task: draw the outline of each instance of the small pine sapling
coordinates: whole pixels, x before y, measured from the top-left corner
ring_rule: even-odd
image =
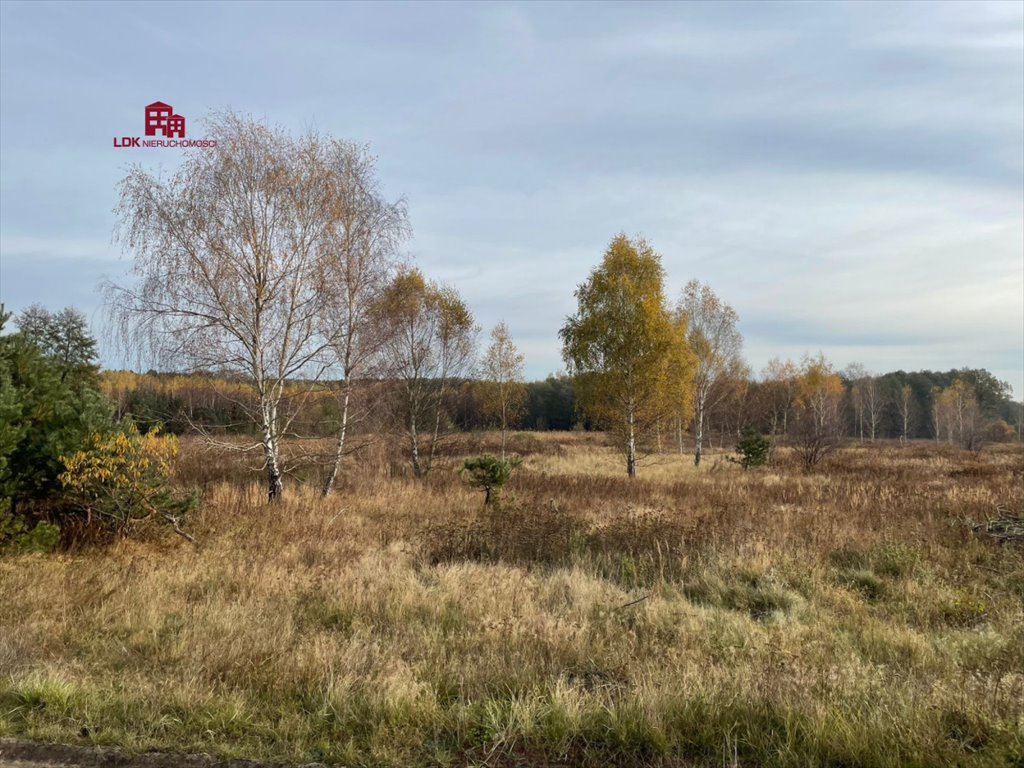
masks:
[[[464,482],[475,488],[481,488],[485,491],[484,506],[499,502],[501,489],[510,478],[513,472],[521,463],[521,457],[514,455],[502,459],[490,454],[484,454],[477,457],[465,460],[462,466],[458,471]]]
[[[734,449],[739,454],[739,458],[728,456],[729,461],[740,464],[744,470],[754,467],[766,465],[769,460],[771,448],[771,441],[769,437],[754,430],[746,430]]]

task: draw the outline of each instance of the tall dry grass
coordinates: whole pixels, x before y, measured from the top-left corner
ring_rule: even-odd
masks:
[[[192,529],[200,545],[167,536],[56,555],[29,555],[0,561],[0,733],[40,739],[351,765],[750,765],[796,766],[1015,765],[1024,759],[1024,557],[1020,546],[979,538],[964,521],[1024,509],[1024,453],[1009,449],[973,456],[929,444],[848,449],[815,474],[804,474],[783,450],[775,468],[746,472],[712,457],[697,471],[685,456],[652,457],[632,483],[609,446],[596,436],[522,434],[513,440],[525,460],[505,509],[487,511],[451,470],[458,457],[491,445],[494,436],[463,436],[449,445],[444,464],[420,484],[407,477],[397,457],[380,447],[325,501],[295,483],[283,504],[265,506],[260,484],[235,453],[207,453],[191,443],[181,458],[181,481],[205,489]]]

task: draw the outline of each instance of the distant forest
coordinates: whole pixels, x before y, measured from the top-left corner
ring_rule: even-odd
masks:
[[[1004,439],[1019,438],[1024,405],[1012,399],[1009,386],[984,369],[963,369],[944,371],[895,372],[857,378],[844,371],[846,431],[849,437],[870,439],[872,415],[865,403],[876,399],[875,439],[903,437],[903,410],[908,410],[907,439],[933,439],[942,434],[941,422],[936,419],[936,396],[960,380],[972,386],[983,417],[1005,425],[1001,430]],[[158,425],[175,434],[187,434],[195,423],[227,433],[251,433],[253,425],[246,417],[244,404],[251,395],[248,385],[211,374],[109,371],[102,373],[102,388],[115,404],[118,417],[129,417],[143,430]],[[731,445],[737,435],[748,429],[780,436],[787,434],[786,402],[779,399],[780,381],[764,378],[748,381],[733,390],[708,413],[707,431],[714,444]],[[592,427],[577,409],[573,378],[562,374],[551,374],[545,380],[526,382],[527,397],[521,416],[511,427],[516,429],[565,431]],[[337,398],[328,395],[338,382],[309,383],[298,381],[292,383],[291,403],[300,412],[293,423],[296,430],[312,436],[330,434],[338,419]],[[482,382],[465,378],[449,389],[446,405],[455,427],[467,431],[493,427],[482,404]],[[905,386],[910,387],[910,401],[904,406],[900,398]],[[387,382],[377,382],[377,388],[387,388]]]

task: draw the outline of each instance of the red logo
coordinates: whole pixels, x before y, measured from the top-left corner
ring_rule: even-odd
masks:
[[[162,102],[158,101],[145,106],[145,136],[155,136],[159,133],[168,138],[185,138],[185,118],[173,113],[173,107]]]
[[[197,139],[185,139],[185,117],[175,113],[172,106],[159,100],[144,107],[144,131],[146,137],[162,136],[163,138],[148,139],[136,136],[132,137],[123,136],[113,138],[113,147],[118,148],[190,148],[194,147],[209,148],[216,146],[216,140]]]

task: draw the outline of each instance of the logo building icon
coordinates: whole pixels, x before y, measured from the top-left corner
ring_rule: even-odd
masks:
[[[159,133],[168,138],[185,138],[185,117],[174,114],[172,105],[158,101],[145,106],[145,136],[155,136]]]

